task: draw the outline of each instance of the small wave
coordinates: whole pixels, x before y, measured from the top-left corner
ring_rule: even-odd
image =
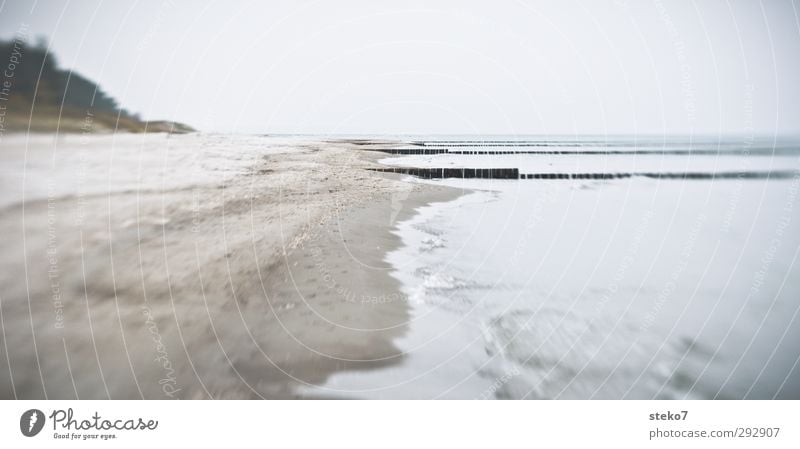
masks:
[[[423,223],[412,224],[412,228],[423,233],[431,235],[437,237],[442,235],[443,231]]]
[[[426,290],[446,291],[459,289],[468,287],[469,285],[465,280],[438,272],[435,272],[428,268],[418,268],[415,273],[417,276],[424,279],[420,286]]]
[[[435,236],[431,236],[423,239],[420,246],[420,251],[425,252],[429,252],[435,249],[444,247],[445,245],[444,240],[440,238]]]
[[[468,287],[468,283],[461,279],[431,270],[425,267],[416,269],[414,273],[417,278],[421,279],[421,282],[414,288],[409,296],[409,300],[413,303],[420,304],[424,303],[441,305],[445,303],[447,298],[442,296]]]
[[[457,313],[461,313],[474,305],[474,299],[472,293],[477,290],[492,288],[492,287],[466,278],[425,267],[414,269],[414,277],[419,280],[408,295],[410,302],[416,304],[426,304]]]
[[[633,326],[618,325],[614,317],[597,317],[593,319],[584,314],[549,307],[536,310],[515,310],[495,317],[485,323],[482,330],[487,354],[517,367],[520,377],[497,392],[499,397],[568,398],[642,398],[671,397],[680,394],[670,379],[680,355],[673,344],[661,345],[662,340],[640,332]]]

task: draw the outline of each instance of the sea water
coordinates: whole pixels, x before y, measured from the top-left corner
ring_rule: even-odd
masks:
[[[800,147],[796,140],[589,138],[477,138],[419,139],[405,148],[447,148],[453,153],[385,158],[386,165],[440,168],[519,168],[521,173],[757,173],[760,177],[692,180],[634,177],[610,180],[544,179],[498,180],[464,179],[412,180],[463,189],[459,199],[420,208],[414,217],[396,227],[404,245],[387,256],[412,311],[408,333],[396,343],[405,354],[401,364],[376,371],[335,374],[324,387],[326,391],[347,396],[375,398],[800,398],[800,269],[796,266],[800,242]]]

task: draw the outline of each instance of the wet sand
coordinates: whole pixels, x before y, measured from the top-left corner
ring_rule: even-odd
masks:
[[[374,369],[403,361],[392,341],[406,332],[409,308],[382,257],[399,243],[391,228],[423,204],[457,197],[459,190],[405,183],[397,176],[368,171],[382,155],[364,150],[379,143],[204,135],[43,137],[4,137],[0,229],[4,237],[0,245],[0,399],[47,399],[292,398],[301,384],[320,385],[335,371]]]

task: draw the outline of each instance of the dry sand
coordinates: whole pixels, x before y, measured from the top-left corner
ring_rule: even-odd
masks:
[[[0,340],[0,398],[34,399],[292,398],[300,384],[320,385],[335,371],[371,369],[403,361],[392,340],[404,334],[410,311],[383,257],[400,242],[390,231],[394,223],[410,216],[417,206],[456,197],[458,191],[404,182],[400,178],[369,171],[381,155],[364,149],[390,143],[211,135],[16,136],[3,136],[0,206]]]

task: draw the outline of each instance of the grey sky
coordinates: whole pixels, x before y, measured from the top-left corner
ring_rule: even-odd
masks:
[[[126,107],[151,119],[170,118],[210,131],[326,133],[542,133],[546,134],[627,133],[800,133],[800,38],[799,5],[790,0],[616,1],[295,1],[136,1],[126,2],[5,0],[0,10],[0,36],[10,38],[23,22],[29,25],[30,35],[47,35],[61,64],[95,80]]]

